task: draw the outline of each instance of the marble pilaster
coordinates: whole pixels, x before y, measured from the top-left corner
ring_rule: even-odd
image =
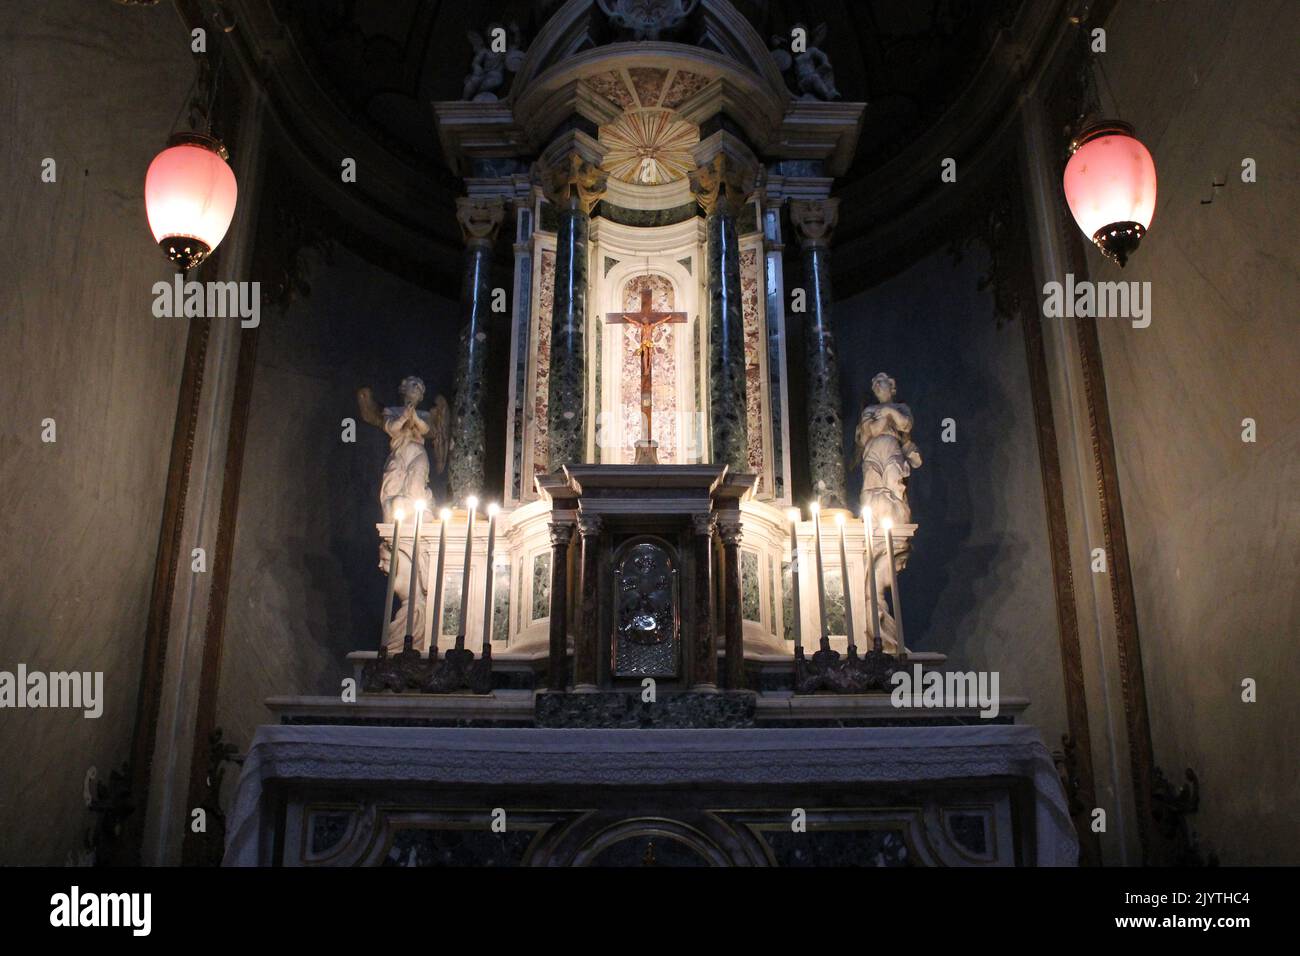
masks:
[[[568,550],[573,531],[573,523],[569,521],[554,521],[549,524],[550,537],[552,548],[550,597],[548,690],[563,691],[566,686],[567,635]]]
[[[791,218],[802,247],[807,309],[805,320],[806,342],[806,403],[810,476],[814,493],[825,508],[844,508],[848,506],[845,484],[842,417],[838,360],[832,321],[832,298],[829,253],[830,239],[838,218],[838,199],[791,201],[789,205]]]
[[[460,501],[483,494],[485,479],[484,469],[486,424],[485,419],[489,341],[489,317],[491,249],[505,212],[504,202],[499,198],[459,197],[457,201],[457,216],[466,246],[461,294],[461,322],[455,383],[455,402],[448,454],[448,481],[453,498]]]
[[[741,598],[741,585],[739,563],[739,546],[742,536],[739,514],[718,517],[718,531],[723,545],[724,637],[724,652],[728,690],[733,691],[743,689],[745,684]]]
[[[574,656],[574,690],[595,690],[598,682],[599,580],[599,554],[602,519],[597,515],[580,513],[578,517],[578,529],[581,541],[581,594],[580,613],[577,621]]]
[[[566,464],[581,463],[585,456],[586,429],[585,424],[586,396],[585,345],[589,213],[605,189],[606,174],[574,153],[570,153],[546,172],[545,181],[546,194],[558,212],[554,289],[551,324],[547,417],[548,441],[548,470],[554,472]]]
[[[727,464],[734,472],[748,470],[746,366],[737,218],[754,187],[754,166],[721,152],[691,172],[691,189],[707,216],[707,273],[709,304],[709,422],[714,463]]]
[[[711,514],[698,514],[693,516],[693,528],[695,545],[694,564],[694,607],[693,611],[695,639],[692,689],[709,691],[716,690],[717,678],[717,663],[713,624],[712,599],[712,540],[716,525],[716,517]]]

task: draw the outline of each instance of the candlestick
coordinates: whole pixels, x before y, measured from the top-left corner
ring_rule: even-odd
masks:
[[[390,561],[386,591],[384,616],[381,629],[380,652],[381,656],[386,653],[388,631],[391,623],[395,593],[395,588],[397,561],[398,539],[400,524],[404,514],[401,508],[395,508],[393,516],[392,532],[390,547]]]
[[[845,519],[843,513],[837,513],[836,521],[839,531],[839,547],[841,567],[842,594],[845,608],[845,617],[848,649],[853,650],[856,646],[852,610],[852,598],[848,570],[845,531]]]
[[[903,633],[903,628],[900,596],[895,565],[892,531],[893,524],[892,519],[887,517],[882,519],[881,523],[885,533],[886,545],[890,576],[891,600],[896,628],[896,637],[897,643],[896,654],[901,660],[906,654]]]
[[[447,526],[452,515],[451,509],[443,507],[438,514],[440,523],[439,540],[433,589],[430,596],[428,615],[425,624],[425,649],[429,658],[437,659],[437,632],[442,604],[445,572],[445,561],[447,541]]]
[[[799,556],[797,530],[797,524],[800,518],[798,509],[791,508],[787,513],[790,524],[791,582],[792,620],[793,637],[797,648],[802,651],[802,635],[799,586]]]
[[[818,599],[820,622],[820,648],[825,649],[829,648],[829,634],[826,607],[823,563],[821,542],[820,509],[819,503],[814,501],[810,506],[814,528],[815,560],[818,590]]]
[[[467,522],[462,577],[460,608],[460,619],[456,643],[456,650],[461,652],[464,648],[467,627],[468,609],[470,596],[469,583],[472,557],[474,517],[478,501],[476,497],[471,496],[466,499],[467,515]]]
[[[495,503],[491,503],[487,509],[489,524],[485,566],[487,570],[484,590],[483,635],[483,644],[485,657],[490,650],[491,628],[493,606],[493,597],[495,574],[493,564],[496,527],[496,516],[499,511],[499,506]]]
[[[880,626],[880,619],[876,577],[874,571],[874,543],[873,514],[869,506],[863,510],[863,516],[866,537],[870,609],[872,620],[873,650],[877,652],[883,652],[883,647]]]
[[[414,612],[419,580],[419,557],[418,553],[421,518],[427,505],[424,499],[420,498],[415,501],[416,516],[415,521],[411,554],[411,567],[407,603],[407,623],[404,641],[404,650],[409,650],[413,647],[414,619]]]

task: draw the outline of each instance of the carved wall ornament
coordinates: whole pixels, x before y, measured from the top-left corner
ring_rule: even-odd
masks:
[[[505,214],[505,203],[501,197],[458,197],[456,201],[456,213],[466,245],[481,243],[490,245],[494,241]]]
[[[560,207],[567,207],[575,200],[584,213],[589,214],[605,192],[608,176],[606,172],[582,159],[577,153],[570,153],[563,159],[544,171],[542,175],[542,185],[549,201]]]
[[[574,523],[567,521],[553,521],[548,524],[551,546],[556,547],[568,547],[573,535]]]
[[[821,23],[810,32],[804,24],[796,24],[794,29],[803,31],[806,44],[801,51],[795,52],[791,47],[791,37],[782,35],[772,36],[771,44],[773,58],[782,73],[791,74],[794,85],[802,98],[828,101],[840,99],[841,95],[835,85],[834,72],[828,56],[820,47],[825,41],[828,30],[826,23]]]
[[[508,32],[508,42],[504,50],[494,48],[494,35],[504,28],[499,24],[489,24],[486,30],[486,38],[475,30],[468,31],[467,36],[474,50],[469,74],[465,77],[462,99],[483,102],[497,101],[497,91],[504,87],[507,71],[514,73],[522,66],[524,58],[524,43],[518,23],[510,22]]]
[[[598,5],[613,26],[629,33],[634,41],[656,40],[680,27],[692,13],[698,4],[698,0],[597,0]]]
[[[838,220],[839,198],[830,198],[823,200],[793,200],[788,203],[791,220],[803,248],[828,248]]]
[[[717,529],[724,546],[732,547],[739,545],[743,537],[742,525],[739,515],[718,516]]]
[[[716,515],[709,513],[693,514],[691,518],[694,534],[711,537],[716,529],[717,521]]]
[[[578,514],[577,522],[578,530],[584,539],[598,536],[603,528],[603,521],[600,515],[587,512],[582,512]]]
[[[693,170],[688,174],[693,195],[707,214],[712,215],[715,210],[728,215],[738,215],[757,185],[756,165],[744,162],[720,152],[712,161]]]

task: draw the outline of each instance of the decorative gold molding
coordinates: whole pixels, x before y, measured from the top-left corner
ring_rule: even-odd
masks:
[[[541,184],[548,200],[557,206],[568,207],[575,201],[584,213],[589,214],[606,190],[608,174],[573,151],[544,171]]]
[[[707,215],[711,215],[716,211],[729,215],[737,215],[756,187],[756,166],[720,152],[708,162],[697,167],[688,173],[692,193]]]

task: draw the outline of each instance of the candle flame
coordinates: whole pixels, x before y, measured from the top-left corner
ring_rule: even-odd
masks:
[[[836,513],[836,524],[842,528],[845,523],[845,517],[843,513]]]
[[[404,520],[405,516],[404,510],[399,507],[395,509],[394,514],[395,519],[400,522],[400,521]]]
[[[801,517],[800,511],[796,508],[791,508],[787,510],[787,517],[790,522],[797,523]]]
[[[478,504],[478,500],[476,496],[471,496],[466,499],[466,508],[471,511],[475,510]]]
[[[888,517],[881,518],[880,524],[884,531],[889,531],[894,527],[892,519]]]
[[[494,502],[488,505],[487,511],[488,517],[494,517],[498,513],[500,509],[498,504]]]
[[[417,512],[423,512],[427,507],[427,502],[423,499],[416,499],[414,506]]]
[[[820,510],[820,506],[818,501],[814,501],[809,505],[809,509],[812,514],[817,515]]]
[[[445,507],[440,510],[439,515],[440,519],[444,521],[448,521],[452,516],[452,512],[450,508]]]

